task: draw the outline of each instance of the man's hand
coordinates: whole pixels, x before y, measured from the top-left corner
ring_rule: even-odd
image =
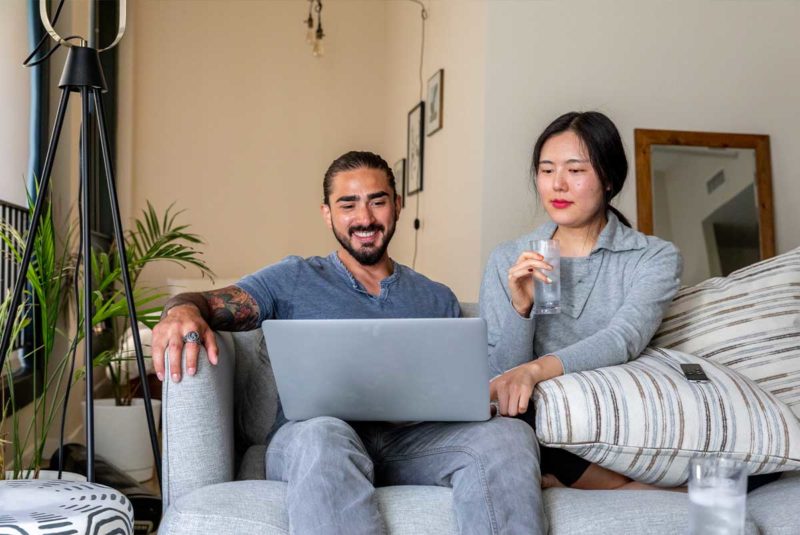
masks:
[[[161,321],[153,329],[152,345],[154,366],[160,380],[164,379],[164,354],[168,348],[173,381],[178,382],[181,378],[181,355],[184,345],[188,343],[186,354],[186,367],[189,376],[196,373],[200,344],[193,342],[184,342],[184,336],[191,332],[197,332],[207,351],[209,362],[215,366],[218,361],[218,350],[213,330],[238,331],[252,330],[258,326],[260,316],[258,304],[253,297],[243,290],[234,285],[220,289],[199,293],[182,293],[170,299],[165,306]]]
[[[200,350],[200,344],[190,342],[184,343],[183,338],[187,333],[194,331],[199,333],[201,340],[207,351],[209,361],[212,365],[216,365],[218,361],[218,350],[214,333],[202,316],[198,307],[193,304],[183,304],[171,307],[159,323],[154,327],[152,339],[153,362],[158,378],[163,381],[165,372],[164,361],[165,350],[169,350],[170,367],[172,380],[178,383],[181,379],[181,359],[183,347],[187,344],[186,353],[186,367],[188,375],[195,375],[197,367],[197,361]]]

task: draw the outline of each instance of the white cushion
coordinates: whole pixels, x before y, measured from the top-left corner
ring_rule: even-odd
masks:
[[[539,384],[534,395],[537,434],[542,445],[562,448],[607,468],[636,480],[662,486],[684,485],[688,478],[688,462],[694,455],[712,455],[723,452],[746,463],[750,474],[755,474],[800,469],[800,424],[789,409],[774,396],[760,389],[754,382],[727,368],[695,356],[672,350],[648,348],[639,359],[622,365],[562,376]],[[707,383],[693,383],[684,378],[680,363],[700,363],[711,380]]]
[[[692,354],[729,367],[753,380],[764,390],[772,393],[791,408],[796,416],[800,418],[800,247],[792,251],[741,269],[724,278],[713,278],[695,286],[681,289],[676,296],[651,344]]]

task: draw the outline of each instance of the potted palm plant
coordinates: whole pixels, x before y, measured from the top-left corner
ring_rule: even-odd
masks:
[[[73,349],[75,340],[69,341],[69,336],[62,327],[69,300],[71,283],[74,277],[75,261],[71,253],[72,227],[68,224],[61,227],[67,230],[59,240],[51,205],[48,201],[43,212],[38,231],[33,243],[33,255],[31,264],[26,274],[28,285],[25,289],[18,310],[10,311],[10,292],[0,297],[0,325],[4,325],[9,315],[14,315],[12,336],[16,339],[34,315],[39,324],[39,337],[30,357],[39,361],[32,365],[34,398],[29,407],[19,407],[16,402],[11,357],[5,360],[5,379],[0,382],[0,434],[9,447],[0,454],[0,478],[39,477],[43,463],[46,441],[51,427],[61,408],[69,375],[66,371],[67,357],[54,361],[54,352]],[[10,221],[0,220],[0,238],[12,260],[20,262],[24,252],[26,236]],[[29,212],[33,213],[33,201],[29,199]]]
[[[42,376],[33,378],[40,383],[42,393],[34,398],[31,409],[20,410],[15,401],[13,381],[8,381],[8,398],[0,390],[0,437],[10,444],[8,456],[0,452],[0,479],[8,469],[10,478],[37,477],[44,463],[45,444],[52,425],[62,408],[67,381],[80,379],[85,372],[79,369],[71,379],[67,369],[69,358],[83,338],[83,311],[80,306],[83,301],[79,292],[75,297],[74,329],[62,328],[66,310],[70,305],[71,287],[76,275],[76,262],[73,252],[72,226],[67,225],[65,238],[58,240],[51,209],[48,202],[34,242],[33,260],[26,276],[29,284],[15,317],[14,334],[18,335],[30,320],[29,310],[35,298],[41,329],[41,340],[33,355],[44,363],[33,368]],[[123,436],[127,429],[147,441],[142,402],[135,399],[136,385],[129,365],[133,351],[119,351],[128,318],[126,297],[122,288],[122,272],[113,244],[110,252],[92,250],[90,266],[93,276],[93,315],[91,320],[95,333],[109,332],[114,343],[93,358],[93,365],[108,369],[113,399],[98,400],[95,408],[97,453],[114,463],[124,465],[131,461],[122,448],[132,440]],[[144,287],[137,283],[144,267],[154,262],[165,261],[198,268],[203,276],[214,277],[196,246],[203,243],[199,236],[188,231],[188,225],[176,223],[180,213],[171,204],[160,218],[150,202],[125,237],[129,268],[138,318],[143,328],[151,328],[159,319],[161,307],[154,304],[167,294],[158,288]],[[25,236],[6,221],[0,221],[0,237],[13,258],[19,263],[24,252]],[[10,294],[0,299],[0,326],[9,314]],[[131,426],[120,425],[120,412],[142,411],[140,416],[131,417]],[[132,451],[146,454],[151,472],[150,448],[133,446]],[[106,407],[112,407],[111,425],[102,423]],[[5,359],[9,377],[12,359]],[[57,351],[64,352],[61,359],[55,360]],[[28,419],[20,413],[30,411]],[[134,429],[141,425],[144,432]]]
[[[93,251],[91,265],[94,282],[94,315],[92,321],[96,333],[109,332],[113,344],[93,358],[94,367],[106,368],[113,398],[96,400],[94,409],[96,452],[141,482],[152,477],[153,461],[149,445],[143,400],[136,397],[142,381],[148,379],[139,377],[129,333],[129,320],[118,255],[113,244],[111,252]],[[169,262],[198,269],[203,277],[208,276],[213,282],[213,273],[202,258],[197,246],[203,243],[200,237],[188,231],[188,225],[178,223],[177,218],[183,212],[174,210],[174,205],[170,205],[161,217],[149,202],[125,237],[128,265],[145,356],[150,356],[149,347],[150,330],[159,320],[162,307],[154,304],[168,295],[161,288],[145,286],[139,283],[142,272],[146,266],[156,262]],[[152,400],[156,424],[160,415],[160,401]]]

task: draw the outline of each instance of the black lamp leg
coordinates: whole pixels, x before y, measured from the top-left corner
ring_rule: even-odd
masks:
[[[69,88],[63,88],[54,125],[45,159],[43,171],[39,183],[39,189],[20,267],[14,289],[0,345],[0,370],[2,370],[12,341],[11,339],[15,317],[27,279],[27,272],[31,261],[33,250],[33,245],[41,218],[43,209],[49,189],[52,168],[62,129],[69,96]]]
[[[93,314],[92,303],[93,299],[92,286],[90,218],[89,149],[89,128],[90,124],[89,107],[89,91],[88,87],[82,87],[80,91],[82,106],[81,141],[80,154],[81,206],[82,223],[81,228],[83,247],[82,251],[84,270],[83,318],[84,326],[84,347],[86,378],[86,399],[85,408],[86,412],[85,423],[87,455],[87,481],[95,482],[94,463],[93,373],[93,359],[92,320]]]
[[[116,191],[113,166],[110,155],[102,96],[99,89],[92,89],[98,123],[100,142],[107,180],[116,243],[120,260],[121,271],[126,295],[131,329],[133,336],[136,359],[141,383],[145,409],[159,486],[161,486],[161,461],[156,428],[153,413],[150,392],[143,355],[131,282],[129,276],[127,255],[121,222],[118,199]]]

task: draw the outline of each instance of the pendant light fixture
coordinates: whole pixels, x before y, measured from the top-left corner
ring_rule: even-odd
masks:
[[[312,46],[312,55],[318,58],[324,56],[324,49],[323,40],[325,36],[322,26],[321,18],[322,4],[322,0],[309,0],[309,4],[308,17],[303,21],[306,28],[306,43]],[[314,13],[316,13],[316,29],[314,29]]]

